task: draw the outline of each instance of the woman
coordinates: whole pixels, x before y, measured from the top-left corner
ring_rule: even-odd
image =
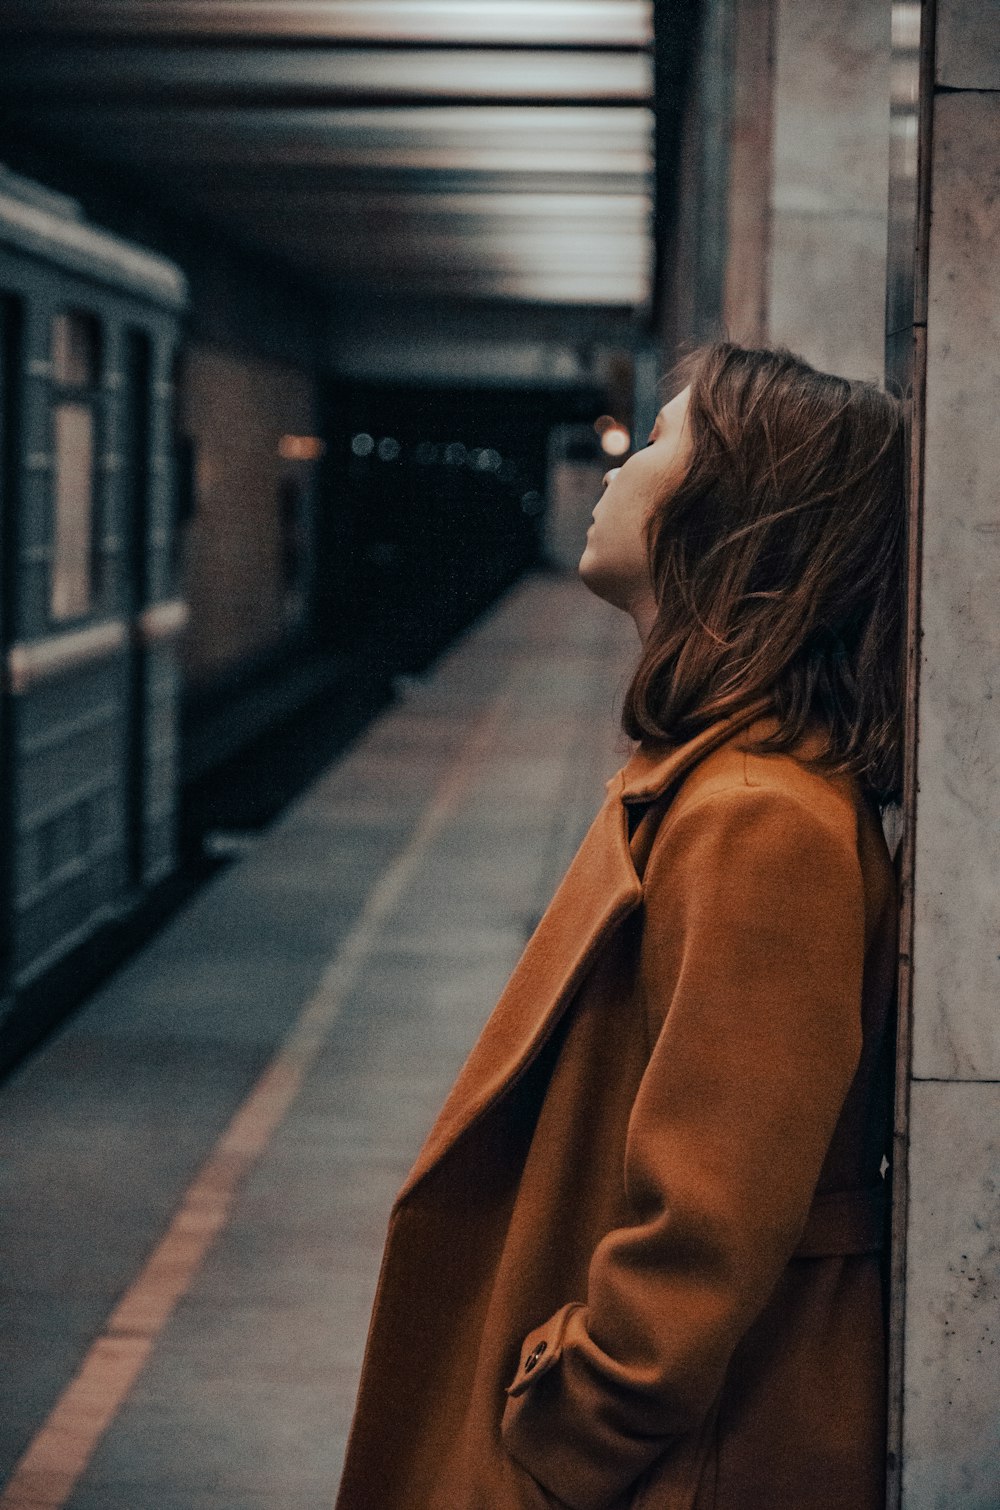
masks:
[[[695,355],[686,385],[660,412],[648,446],[607,476],[579,569],[588,587],[634,617],[643,647],[625,702],[623,726],[640,744],[622,770],[447,1099],[393,1206],[337,1510],[870,1510],[883,1504],[882,1159],[887,1147],[889,1022],[895,970],[896,897],[877,807],[896,794],[899,762],[904,447],[899,404],[873,387],[818,373],[789,354],[717,344]]]

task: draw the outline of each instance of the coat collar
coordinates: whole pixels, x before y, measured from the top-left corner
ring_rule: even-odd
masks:
[[[604,944],[640,903],[643,890],[630,852],[628,803],[648,802],[664,793],[703,757],[759,715],[762,704],[714,724],[686,743],[673,747],[641,745],[618,773],[606,784],[607,797],[462,1068],[393,1204],[396,1210],[475,1122],[490,1110],[532,1062],[561,1017],[582,977]]]
[[[662,795],[703,758],[733,735],[761,717],[771,706],[769,698],[763,697],[738,712],[713,723],[689,740],[677,745],[649,742],[641,743],[624,766],[606,784],[606,790],[625,804],[652,801]]]

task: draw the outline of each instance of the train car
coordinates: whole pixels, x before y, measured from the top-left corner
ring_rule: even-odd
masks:
[[[74,202],[0,171],[0,388],[3,426],[2,597],[0,631],[5,678],[0,716],[2,863],[0,914],[5,1012],[0,1034],[16,1017],[21,994],[110,922],[128,915],[174,867],[177,806],[176,738],[178,690],[176,640],[186,618],[176,585],[173,382],[181,316],[187,301],[185,279],[173,263],[87,224]]]

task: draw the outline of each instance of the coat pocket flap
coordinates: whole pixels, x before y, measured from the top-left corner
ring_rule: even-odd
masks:
[[[569,1302],[544,1323],[527,1334],[522,1344],[519,1365],[514,1379],[506,1389],[507,1396],[518,1396],[554,1365],[561,1354],[565,1332],[569,1317],[574,1310],[583,1308],[583,1302]]]

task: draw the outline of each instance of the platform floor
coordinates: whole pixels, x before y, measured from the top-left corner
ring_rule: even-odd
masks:
[[[368,729],[346,754],[88,1003],[0,1091],[0,1510],[324,1510],[337,1488],[389,1209],[438,1108],[604,794],[603,783],[628,755],[616,718],[637,642],[631,622],[592,598],[578,582],[539,575],[520,584]]]

